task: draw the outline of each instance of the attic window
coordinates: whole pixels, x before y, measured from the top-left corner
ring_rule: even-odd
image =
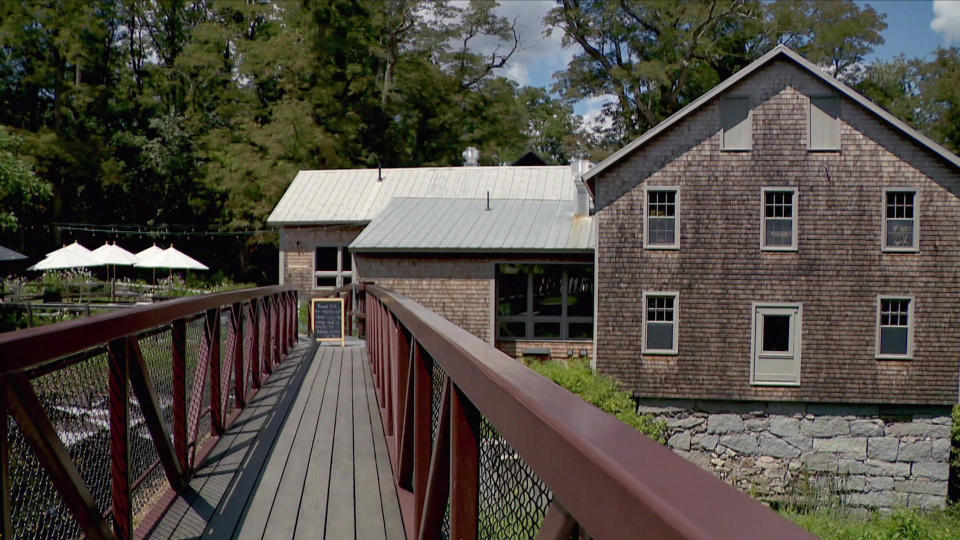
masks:
[[[745,97],[727,97],[720,100],[720,113],[722,144],[722,149],[729,151],[746,151],[752,149],[752,130],[749,105],[749,99]]]
[[[809,150],[840,150],[839,118],[840,99],[835,96],[826,96],[824,97],[811,97],[809,111]]]

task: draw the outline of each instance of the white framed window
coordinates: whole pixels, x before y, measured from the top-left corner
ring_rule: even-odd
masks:
[[[882,296],[878,296],[877,309],[876,353],[877,359],[911,359],[913,354],[914,300],[912,296]]]
[[[733,96],[720,99],[721,149],[725,151],[749,151],[752,147],[752,132],[751,117],[748,97]]]
[[[665,355],[678,353],[678,331],[679,313],[678,292],[644,292],[643,297],[643,354],[660,354]]]
[[[811,96],[809,103],[808,130],[809,134],[808,149],[814,151],[833,151],[840,150],[840,131],[839,124],[840,100],[838,96]]]
[[[796,188],[784,188],[766,187],[761,189],[761,249],[773,251],[797,251],[797,221],[798,193]]]
[[[800,372],[802,333],[802,303],[752,303],[753,315],[751,377],[751,385],[800,385]]]
[[[347,247],[340,245],[328,245],[315,247],[314,270],[314,289],[330,289],[351,284],[353,275],[352,268],[352,257]]]
[[[525,340],[590,340],[593,336],[594,292],[594,266],[589,264],[532,264],[502,263],[496,265],[496,304],[495,318],[497,339],[506,341]]]
[[[644,248],[655,249],[679,249],[680,191],[679,187],[671,187],[651,186],[644,189]]]
[[[885,188],[883,194],[882,250],[890,252],[916,252],[919,248],[919,190],[912,188]]]

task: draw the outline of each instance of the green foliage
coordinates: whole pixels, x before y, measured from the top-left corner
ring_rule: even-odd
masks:
[[[45,202],[52,194],[52,188],[50,184],[43,181],[36,176],[31,168],[15,154],[22,144],[22,139],[10,134],[5,127],[0,126],[0,230],[16,230],[20,224],[20,216],[31,212],[37,206]]]
[[[827,540],[945,540],[957,538],[960,534],[960,511],[955,505],[945,509],[928,511],[899,510],[892,513],[870,512],[857,513],[835,509],[804,513],[790,512],[781,512],[784,516],[816,535]]]
[[[636,406],[628,392],[621,390],[619,384],[613,379],[594,373],[587,360],[571,360],[567,361],[527,362],[530,368],[577,395],[586,401],[613,415],[643,433],[660,442],[665,444],[666,424],[661,421],[657,421],[649,414],[641,415],[636,412]]]

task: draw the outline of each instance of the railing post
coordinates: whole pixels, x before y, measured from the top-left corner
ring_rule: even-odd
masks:
[[[295,346],[298,340],[299,327],[298,322],[299,308],[297,292],[295,291],[288,291],[289,305],[289,313],[290,329],[289,333],[290,345],[291,348]]]
[[[271,330],[272,338],[271,343],[272,349],[271,353],[274,364],[279,364],[282,359],[281,354],[280,342],[282,339],[282,334],[279,316],[279,304],[278,295],[272,295],[270,300],[271,316]]]
[[[262,311],[261,316],[261,323],[263,326],[263,342],[261,345],[261,350],[262,368],[267,375],[271,374],[273,369],[271,353],[271,341],[272,337],[270,323],[270,301],[269,297],[261,297],[260,302]]]
[[[290,333],[289,300],[289,296],[282,292],[280,296],[281,304],[281,310],[283,329],[281,334],[283,338],[281,352],[285,358],[290,348]]]
[[[129,353],[126,338],[119,338],[109,342],[109,406],[111,445],[111,484],[114,532],[118,539],[133,538],[133,523],[132,506],[130,502],[129,437],[129,417],[128,413],[129,393]]]
[[[383,344],[386,352],[385,385],[385,404],[387,424],[385,433],[389,436],[394,436],[395,416],[396,405],[395,400],[397,379],[396,374],[395,341],[393,337],[395,322],[392,314],[387,313],[385,317]]]
[[[207,349],[209,357],[208,362],[210,374],[211,393],[210,397],[211,419],[211,431],[214,436],[220,436],[223,431],[223,399],[221,391],[220,331],[220,319],[219,308],[214,308],[206,311],[204,339],[209,343]]]
[[[243,354],[244,350],[243,335],[243,323],[242,304],[234,303],[231,309],[231,326],[230,331],[234,345],[232,362],[234,371],[234,390],[235,400],[238,408],[245,408],[245,381],[246,375],[243,369]]]
[[[451,439],[450,456],[451,481],[450,520],[452,538],[477,539],[478,527],[479,493],[479,465],[480,415],[476,408],[456,386],[452,384],[451,389],[450,435]]]
[[[10,494],[11,490],[9,468],[9,440],[7,414],[7,408],[4,399],[0,399],[0,538],[5,539],[13,538],[12,515],[12,511]]]
[[[407,398],[406,393],[408,386],[407,378],[409,374],[410,348],[410,342],[399,320],[394,319],[394,329],[395,373],[394,377],[396,381],[394,399],[394,425],[397,431],[395,439],[396,455],[401,456],[402,431],[404,423],[403,415],[406,408]]]
[[[252,335],[251,356],[252,383],[255,390],[261,388],[261,376],[260,323],[260,309],[258,299],[255,298],[250,300],[250,311]]]
[[[431,422],[432,408],[432,379],[433,361],[423,350],[419,343],[414,342],[413,372],[414,382],[413,400],[414,430],[414,442],[413,490],[415,502],[415,538],[420,538],[419,528],[425,502],[427,482],[430,466],[432,426]]]
[[[173,421],[173,436],[176,454],[181,466],[184,471],[188,471],[189,467],[187,450],[188,446],[187,435],[186,371],[186,319],[177,319],[172,324],[172,369]]]

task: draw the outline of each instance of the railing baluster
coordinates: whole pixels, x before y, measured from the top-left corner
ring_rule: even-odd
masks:
[[[450,493],[450,395],[451,385],[449,377],[445,377],[441,396],[439,416],[425,491],[425,500],[419,526],[418,539],[430,539],[439,537],[445,509]]]
[[[234,395],[236,404],[239,409],[245,407],[245,381],[246,375],[243,368],[243,353],[244,349],[243,336],[243,323],[242,304],[237,303],[232,306],[231,313],[231,325],[230,332],[234,344],[232,361],[234,373]]]
[[[177,457],[183,470],[188,472],[189,468],[188,457],[186,383],[186,319],[176,319],[172,324],[172,378],[173,418],[173,437]]]
[[[252,330],[251,359],[252,382],[254,390],[261,388],[261,375],[260,320],[261,320],[259,303],[255,298],[250,300],[251,330]]]
[[[210,398],[211,420],[211,431],[214,436],[220,436],[223,431],[223,400],[221,394],[220,332],[220,319],[219,308],[214,308],[206,311],[204,338],[208,344],[206,348],[208,355],[207,363],[210,377],[211,393]]]
[[[25,439],[50,477],[54,485],[87,537],[93,540],[116,538],[103,519],[95,501],[47,415],[29,380],[22,373],[3,378],[0,396],[5,399],[8,410],[20,427]]]
[[[479,465],[480,415],[474,406],[455,385],[452,385],[450,395],[450,453],[451,499],[450,504],[451,512],[450,521],[452,538],[477,538],[479,501]]]
[[[109,342],[109,407],[111,446],[111,486],[114,528],[114,532],[119,539],[131,538],[133,531],[133,516],[130,502],[129,437],[129,388],[128,384],[130,357],[126,339],[120,338]]]
[[[271,320],[271,333],[272,337],[271,342],[271,351],[272,361],[275,365],[280,363],[281,359],[280,350],[280,341],[282,338],[279,321],[279,306],[278,295],[274,295],[270,297]]]
[[[431,448],[432,380],[433,360],[423,350],[419,343],[414,342],[413,375],[414,380],[413,403],[414,426],[413,489],[415,504],[415,536],[419,537],[420,520],[423,514],[428,476],[430,467]]]
[[[264,339],[261,345],[262,351],[262,368],[269,377],[273,369],[271,353],[271,341],[272,337],[270,323],[270,301],[267,296],[260,301],[262,312],[262,316],[261,323],[263,326]]]
[[[11,489],[9,469],[9,446],[7,416],[7,407],[4,399],[0,399],[0,538],[13,538],[12,516],[12,512],[10,495]]]
[[[403,412],[398,437],[399,445],[397,455],[397,474],[396,478],[398,485],[406,489],[412,489],[412,477],[414,457],[414,423],[415,419],[414,412],[414,377],[415,364],[413,356],[417,346],[411,339],[408,343],[407,367],[403,395]]]
[[[410,341],[398,319],[393,319],[395,370],[394,423],[397,434],[394,442],[396,447],[395,452],[399,459],[404,420],[403,416],[406,410],[410,352]]]
[[[396,376],[395,341],[393,337],[394,320],[392,315],[386,314],[384,323],[383,343],[385,351],[385,399],[384,404],[387,422],[386,429],[387,436],[394,436],[395,414]],[[393,449],[395,452],[395,445]]]

